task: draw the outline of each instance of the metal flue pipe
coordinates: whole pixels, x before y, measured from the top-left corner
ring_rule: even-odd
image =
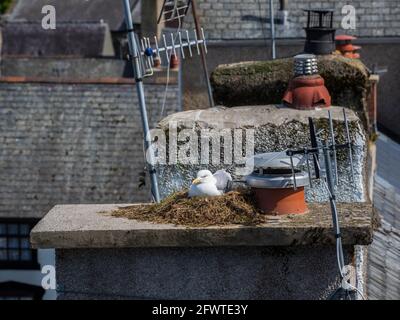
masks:
[[[207,90],[209,101],[210,108],[212,108],[215,106],[212,91],[207,64],[206,58],[206,54],[205,49],[201,46],[200,51],[201,59]],[[191,3],[193,17],[196,31],[198,39],[202,38],[202,33],[197,12],[197,5],[195,0],[192,0]]]
[[[269,1],[270,5],[270,20],[271,38],[271,56],[274,61],[276,58],[276,44],[275,27],[274,8],[273,4],[273,0],[271,0]]]

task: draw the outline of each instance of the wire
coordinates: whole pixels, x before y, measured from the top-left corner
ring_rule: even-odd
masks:
[[[362,300],[368,300],[358,288],[354,286],[349,283],[347,285],[354,291],[356,291],[362,298]]]
[[[170,74],[170,66],[167,66],[167,77],[166,82],[163,99],[162,106],[159,119],[158,121],[162,120],[162,118],[164,115],[166,105],[167,95],[169,90]],[[178,14],[178,26],[174,41],[175,43],[177,39],[182,27],[182,21],[180,16]],[[169,61],[171,58],[173,53],[172,49],[170,53],[170,57]]]
[[[336,241],[336,256],[339,269],[339,273],[343,281],[344,275],[345,277],[343,270],[345,266],[344,263],[343,252],[340,233],[339,224],[337,213],[337,209],[336,205],[334,205],[335,211],[334,213],[336,222],[336,229],[335,231],[337,236]],[[361,291],[356,287],[347,282],[346,283],[347,288],[344,288],[342,284],[341,288],[345,289],[348,296],[348,288],[352,289],[352,290],[357,292],[362,298],[363,300],[367,300]],[[321,179],[323,183],[323,185],[328,193],[329,197],[332,202],[333,196],[329,188],[325,179]],[[334,292],[336,293],[340,288],[339,288]]]
[[[336,254],[337,262],[340,274],[343,279],[344,275],[343,272],[344,264],[341,260],[340,257],[341,257],[340,250],[341,243],[341,239],[339,236],[336,240]],[[329,188],[325,179],[321,179],[330,199],[332,199],[332,194]],[[336,234],[338,234],[340,233],[340,229],[338,233],[338,221],[337,224],[337,229],[335,230]]]
[[[163,100],[161,110],[158,121],[157,122],[161,121],[164,115],[165,111],[167,97],[169,89],[170,75],[170,67],[168,64],[167,69],[167,76],[166,83],[164,91]],[[181,32],[182,25],[182,21],[180,16],[178,16],[178,26],[174,40],[175,43],[178,38],[179,34],[180,30]],[[171,59],[173,52],[172,48],[171,51],[169,55],[169,60]],[[152,113],[151,111],[151,115],[152,117]]]

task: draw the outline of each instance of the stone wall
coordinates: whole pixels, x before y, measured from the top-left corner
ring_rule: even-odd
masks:
[[[337,269],[335,252],[333,246],[253,247],[164,248],[100,249],[80,249],[56,250],[58,296],[59,300],[82,299],[151,299],[217,299],[316,300],[327,299],[338,286],[340,281]],[[351,261],[353,257],[353,247],[345,247],[345,262]]]
[[[287,8],[288,12],[288,25],[277,24],[276,28],[277,36],[282,38],[305,37],[303,28],[306,23],[306,16],[302,9],[311,8],[335,8],[334,26],[339,29],[342,17],[341,11],[343,6],[349,4],[354,6],[356,10],[356,29],[352,33],[357,36],[365,37],[386,36],[400,36],[400,3],[396,0],[377,0],[373,1],[355,0],[350,1],[338,0],[328,0],[315,2],[311,0],[289,0]],[[270,38],[269,17],[269,0],[198,0],[199,14],[209,40],[250,39]],[[274,0],[274,6],[277,18],[279,16],[279,1]],[[189,17],[190,26],[192,23]]]
[[[111,212],[117,209],[119,205],[56,205],[31,231],[31,243],[34,248],[56,248],[57,287],[58,299],[304,299],[325,299],[337,288],[340,280],[339,276],[329,203],[314,206],[306,215],[282,216],[268,219],[261,225],[235,225],[192,227],[135,220],[112,216]],[[338,204],[338,209],[341,213],[340,217],[345,263],[354,266],[358,278],[355,284],[361,292],[365,292],[365,280],[366,260],[363,255],[371,242],[375,218],[370,204]]]
[[[312,117],[318,130],[323,129],[322,139],[327,139],[328,129],[328,114],[326,110],[298,110],[277,105],[259,106],[261,105],[229,108],[216,107],[204,110],[195,110],[176,113],[163,119],[159,124],[160,130],[159,135],[160,139],[168,138],[167,149],[163,150],[162,145],[159,145],[158,172],[161,197],[165,197],[173,192],[189,187],[198,170],[208,169],[214,172],[220,169],[224,169],[230,172],[236,182],[244,181],[244,176],[252,172],[251,164],[245,171],[243,158],[267,152],[284,152],[288,149],[296,149],[310,146],[308,117]],[[336,190],[336,197],[339,202],[365,202],[368,198],[365,185],[367,175],[365,163],[367,155],[366,136],[361,119],[351,110],[347,108],[346,112],[349,123],[350,138],[353,144],[354,181],[351,183],[351,170],[347,151],[340,150],[337,154],[339,180]],[[331,107],[336,143],[341,144],[346,142],[343,118],[343,111],[341,107]],[[314,182],[313,188],[306,187],[306,201],[311,202],[323,202],[328,200],[325,187],[319,182]],[[170,137],[176,137],[176,142]],[[163,159],[164,151],[167,156]]]
[[[42,217],[54,204],[67,203],[111,203],[149,201],[148,183],[143,189],[138,187],[144,166],[141,121],[134,84],[95,84],[39,83],[12,83],[2,81],[0,88],[0,217]],[[161,110],[165,86],[161,84],[149,84],[145,86],[151,127],[155,125],[162,117]],[[178,86],[174,82],[169,88],[165,114],[180,111]]]

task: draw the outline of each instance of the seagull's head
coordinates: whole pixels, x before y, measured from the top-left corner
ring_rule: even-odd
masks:
[[[211,183],[216,184],[216,180],[212,173],[208,170],[200,170],[197,174],[197,178],[191,183],[197,185],[203,183]]]

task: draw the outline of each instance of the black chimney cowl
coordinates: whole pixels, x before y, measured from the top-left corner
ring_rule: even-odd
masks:
[[[318,55],[331,54],[335,49],[335,35],[336,29],[333,28],[333,9],[308,9],[304,10],[307,14],[307,27],[305,28],[306,34],[306,41],[305,45],[304,52]]]

